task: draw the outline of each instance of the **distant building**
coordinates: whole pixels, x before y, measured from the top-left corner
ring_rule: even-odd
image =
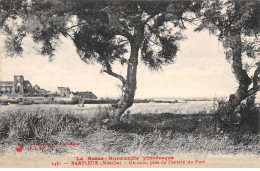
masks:
[[[0,90],[1,94],[11,94],[13,89],[13,81],[0,81]]]
[[[58,87],[58,94],[64,97],[69,97],[70,95],[70,88],[68,87]]]
[[[40,89],[40,87],[36,84],[33,88],[34,90],[39,91]]]
[[[32,85],[31,84],[28,80],[24,80],[24,79],[23,75],[15,75],[14,77],[14,81],[0,81],[0,90],[1,94],[26,94],[30,93],[32,89]]]
[[[46,94],[46,90],[44,89],[40,89],[39,92],[40,94],[44,94],[45,95]]]
[[[87,91],[83,92],[74,92],[73,95],[77,95],[81,98],[88,98],[93,99],[97,99],[97,96],[90,91]]]
[[[14,81],[0,81],[0,94],[10,94],[14,95],[16,94],[20,95],[27,94],[42,94],[39,92],[40,88],[38,85],[35,85],[33,88],[32,85],[29,80],[24,80],[24,79],[23,75],[14,75]]]
[[[52,93],[42,88],[38,85],[32,86],[32,85],[29,80],[24,80],[24,79],[23,75],[14,75],[14,80],[12,81],[0,81],[0,95],[13,95],[24,96],[22,95],[31,96],[41,96],[45,95],[52,96],[58,96],[69,97],[74,98],[72,97],[86,98],[97,99],[97,96],[91,92],[89,91],[72,93],[69,87],[58,87],[58,92],[56,93]]]

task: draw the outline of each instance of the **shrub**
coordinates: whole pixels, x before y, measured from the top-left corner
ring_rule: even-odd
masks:
[[[244,100],[241,104],[237,107],[232,115],[227,113],[227,109],[226,107],[227,101],[222,98],[220,99],[215,99],[217,102],[217,109],[215,112],[216,119],[218,120],[218,124],[221,130],[231,133],[238,130],[237,134],[245,134],[249,132],[255,133],[259,132],[259,118],[260,120],[259,110],[255,105],[254,100],[253,102],[249,99]]]

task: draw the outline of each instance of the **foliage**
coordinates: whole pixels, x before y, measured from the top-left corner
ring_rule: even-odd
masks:
[[[229,1],[205,1],[203,10],[201,13],[197,13],[197,17],[200,17],[201,21],[200,25],[194,31],[199,31],[206,28],[212,33],[218,36],[219,40],[223,42],[223,46],[227,49],[226,55],[228,60],[232,59],[231,52],[231,48],[235,46],[236,39],[237,39],[236,35],[239,34],[242,36],[242,53],[245,52],[246,56],[250,58],[256,58],[259,54],[258,49],[259,51],[259,43],[258,43],[260,27],[259,18],[259,10],[260,4],[256,1]]]
[[[163,64],[172,63],[178,49],[178,41],[183,40],[182,32],[176,28],[181,25],[179,20],[183,13],[187,11],[193,11],[199,7],[188,1],[175,3],[154,1],[148,2],[134,2],[128,1],[124,2],[104,1],[90,1],[74,0],[76,1],[60,0],[53,1],[47,0],[32,0],[31,2],[23,0],[4,0],[0,2],[2,14],[1,27],[7,36],[6,40],[7,56],[13,56],[22,53],[22,39],[28,35],[32,37],[35,43],[39,43],[41,47],[38,51],[43,55],[47,55],[52,59],[56,48],[59,42],[60,35],[67,37],[72,39],[77,49],[77,52],[83,61],[87,62],[95,61],[103,65],[105,69],[111,64],[116,61],[126,64],[128,60],[125,54],[128,53],[129,45],[134,40],[133,36],[136,31],[137,27],[142,27],[142,44],[140,47],[142,50],[142,58],[143,62],[152,68],[160,68]]]
[[[259,54],[260,46],[259,42],[260,34],[260,10],[260,5],[259,1],[231,1],[233,0],[223,1],[220,0],[216,1],[205,1],[202,6],[203,6],[202,10],[196,14],[196,20],[200,20],[200,24],[194,31],[200,31],[203,29],[208,29],[212,33],[218,36],[218,39],[222,42],[226,52],[225,52],[227,61],[233,63],[235,59],[241,63],[242,67],[245,71],[249,71],[253,68],[259,68],[259,61],[260,63]],[[242,58],[239,60],[239,52]],[[243,74],[239,73],[242,78]],[[232,69],[236,72],[236,69]],[[240,81],[238,77],[238,81]]]
[[[215,115],[218,122],[218,128],[222,131],[228,132],[233,136],[231,137],[236,137],[239,135],[250,133],[259,133],[259,117],[260,117],[259,113],[259,109],[256,107],[254,102],[249,103],[248,101],[251,101],[250,97],[249,97],[240,104],[236,109],[233,116],[227,115],[226,115],[229,111],[229,109],[225,106],[228,102],[222,98],[218,99],[216,99],[217,103],[216,106]],[[223,120],[228,120],[231,122],[227,123],[224,123]]]

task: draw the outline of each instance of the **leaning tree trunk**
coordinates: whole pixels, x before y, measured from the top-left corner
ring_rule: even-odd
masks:
[[[251,95],[251,96],[247,98],[246,103],[246,107],[249,108],[253,108],[255,104],[256,94],[255,94]]]
[[[111,66],[108,61],[107,63],[106,61],[106,70],[102,70],[105,72],[112,76],[113,76],[119,79],[122,83],[123,84],[122,89],[122,95],[121,97],[116,104],[112,105],[112,106],[108,112],[108,116],[107,114],[105,121],[102,120],[103,124],[109,127],[116,125],[120,122],[121,117],[127,109],[133,105],[134,101],[135,94],[137,86],[137,75],[138,57],[139,51],[142,41],[144,37],[144,26],[145,25],[140,22],[136,22],[138,23],[135,27],[133,34],[128,34],[130,33],[122,31],[118,34],[125,36],[128,40],[131,48],[129,60],[128,58],[127,63],[127,74],[126,78],[120,75],[113,72]],[[139,21],[141,18],[140,16]]]
[[[122,95],[119,101],[114,105],[113,106],[112,111],[110,112],[108,120],[107,125],[111,126],[115,125],[120,122],[120,118],[127,109],[133,105],[134,101],[135,94],[137,86],[137,73],[138,59],[138,55],[141,43],[144,37],[144,25],[139,23],[135,27],[133,35],[129,36],[129,34],[127,37],[131,47],[130,56],[127,62],[127,75],[126,79],[120,79],[123,83],[122,91]]]
[[[134,98],[137,86],[137,73],[138,59],[139,45],[138,41],[136,42],[131,43],[131,48],[130,57],[128,61],[127,73],[127,77],[122,89],[122,95],[119,101],[114,105],[113,106],[112,110],[109,115],[109,120],[108,124],[110,125],[114,125],[120,122],[120,118],[123,113],[130,107],[132,106],[134,102]]]
[[[244,68],[243,70],[242,61],[242,45],[240,33],[237,34],[233,36],[234,44],[233,42],[231,46],[232,52],[232,66],[233,72],[239,85],[235,93],[230,95],[229,99],[227,103],[224,108],[222,115],[225,115],[224,120],[228,122],[232,122],[233,116],[235,110],[241,103],[244,100],[249,96],[248,91],[249,93],[249,87],[252,82],[252,79],[248,76],[247,72]]]

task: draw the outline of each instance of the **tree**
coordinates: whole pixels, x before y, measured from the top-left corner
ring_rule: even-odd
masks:
[[[183,28],[183,14],[186,12],[191,12],[199,9],[201,3],[188,1],[173,2],[167,1],[109,1],[57,0],[33,0],[29,1],[25,0],[2,0],[0,3],[1,10],[4,14],[1,21],[1,27],[7,36],[6,42],[8,55],[11,56],[22,53],[22,48],[21,44],[24,37],[28,35],[32,37],[35,42],[41,44],[40,54],[47,55],[52,59],[54,55],[55,48],[61,34],[66,37],[72,39],[77,49],[77,53],[84,62],[88,63],[91,61],[99,62],[103,67],[102,71],[107,74],[120,80],[122,84],[122,95],[111,111],[109,120],[113,125],[120,120],[120,116],[133,104],[137,83],[136,76],[139,59],[148,66],[153,69],[159,69],[166,64],[172,63],[178,50],[178,41],[182,40],[183,36],[179,28]],[[117,61],[127,66],[127,76],[125,77],[113,71],[112,64]],[[126,57],[129,46],[130,56]]]
[[[260,73],[260,60],[259,56],[260,46],[259,42],[260,34],[260,5],[259,1],[235,1],[229,0],[227,1],[205,1],[203,4],[203,10],[198,13],[195,20],[199,18],[200,19],[200,23],[196,30],[197,31],[204,29],[209,29],[211,33],[217,35],[219,40],[223,43],[223,46],[226,50],[226,59],[231,63],[233,72],[239,85],[235,93],[230,95],[229,99],[224,108],[222,115],[222,119],[227,122],[232,123],[233,118],[235,117],[234,112],[241,102],[246,99],[248,103],[254,104],[255,95],[259,91],[260,87],[259,79]],[[250,74],[254,69],[252,76]]]

